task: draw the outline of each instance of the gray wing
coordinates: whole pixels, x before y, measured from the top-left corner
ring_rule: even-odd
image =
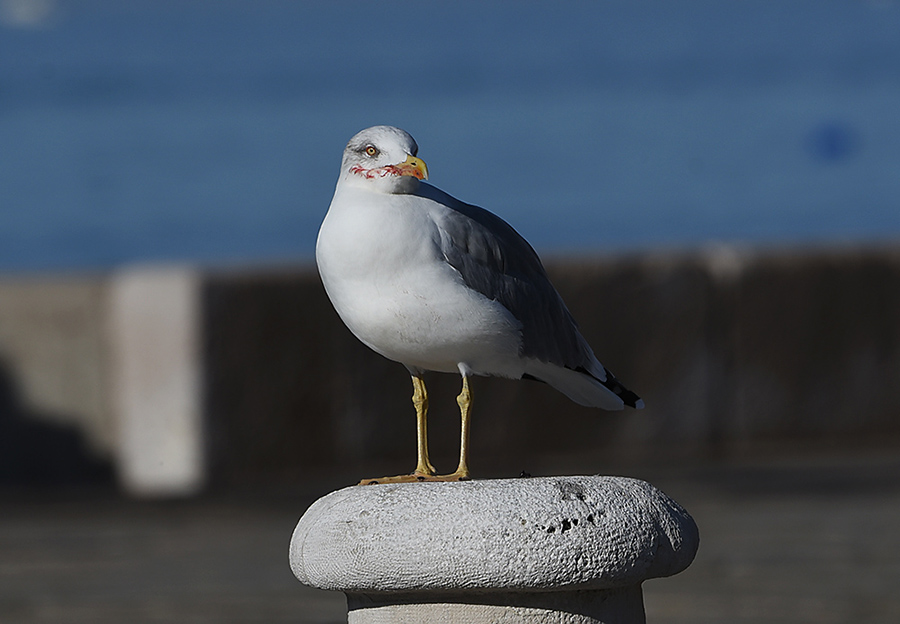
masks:
[[[431,185],[422,183],[417,194],[435,200],[451,209],[438,224],[441,250],[447,262],[459,272],[467,285],[485,296],[502,304],[522,323],[523,340],[522,355],[592,374],[602,380],[606,377],[604,368],[597,361],[560,296],[552,285],[538,256],[529,243],[501,218],[481,208],[463,203]]]

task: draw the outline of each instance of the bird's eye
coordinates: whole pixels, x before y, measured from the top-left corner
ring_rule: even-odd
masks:
[[[377,155],[379,150],[375,147],[371,145],[370,145],[366,147],[365,152],[368,156],[373,157]]]

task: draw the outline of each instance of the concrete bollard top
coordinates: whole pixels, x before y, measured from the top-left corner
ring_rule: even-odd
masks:
[[[691,564],[699,544],[698,526],[683,508],[647,482],[621,477],[580,476],[451,482],[432,482],[349,487],[332,493],[315,502],[301,518],[291,539],[290,562],[295,576],[305,584],[322,589],[364,593],[381,592],[592,590],[638,585],[646,579],[676,574]]]

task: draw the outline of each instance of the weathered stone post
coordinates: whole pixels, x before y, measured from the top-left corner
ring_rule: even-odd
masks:
[[[645,579],[676,574],[691,564],[699,543],[698,527],[684,509],[650,484],[625,477],[552,477],[441,483],[388,484],[350,487],[329,494],[313,504],[298,523],[291,540],[290,561],[293,573],[307,585],[346,593],[351,624],[414,623],[453,623],[475,624],[525,622],[536,624],[638,623],[645,622],[641,584]]]

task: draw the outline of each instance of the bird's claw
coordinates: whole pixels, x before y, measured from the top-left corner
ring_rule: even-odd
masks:
[[[429,474],[425,474],[417,472],[406,474],[386,477],[363,479],[357,485],[372,485],[390,483],[438,482],[448,482],[469,481],[471,478],[468,472],[463,473],[457,472],[445,475]]]

